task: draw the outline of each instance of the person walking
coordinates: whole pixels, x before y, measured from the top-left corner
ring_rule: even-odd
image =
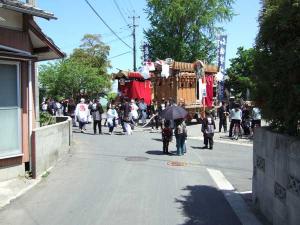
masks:
[[[206,115],[207,116],[203,119],[201,131],[203,132],[204,140],[204,147],[201,148],[206,149],[208,148],[212,150],[214,142],[213,141],[214,131],[216,128],[213,116],[210,112],[207,112]]]
[[[169,147],[169,143],[172,139],[172,134],[173,136],[172,129],[170,127],[170,121],[168,120],[166,120],[164,126],[163,130],[162,131],[163,148],[163,153],[165,154],[169,154],[168,147]]]
[[[179,156],[183,155],[184,151],[185,151],[184,146],[187,135],[187,132],[185,124],[183,121],[183,119],[176,119],[175,121],[174,119],[175,127],[175,135],[176,139],[177,155]]]
[[[130,111],[129,115],[130,113],[129,117],[131,117],[131,121],[134,126],[135,126],[135,125],[138,121],[138,111],[139,107],[136,104],[134,99],[131,99],[130,107]]]
[[[76,105],[73,98],[72,97],[69,101],[67,113],[67,115],[71,117],[72,119],[72,125],[73,127],[77,127],[76,122],[75,114],[76,106]]]
[[[44,99],[41,105],[41,108],[42,112],[47,112],[48,110],[49,105],[48,100],[49,99],[45,99],[45,101]]]
[[[79,128],[81,131],[81,133],[84,133],[85,131],[85,126],[88,120],[89,112],[88,106],[89,105],[85,104],[85,99],[81,97],[79,105],[78,103],[75,110],[75,114],[77,119],[79,123]]]
[[[141,112],[141,115],[142,125],[145,125],[146,124],[147,114],[147,105],[144,101],[144,98],[142,98],[140,103],[139,104],[139,108]]]
[[[94,100],[93,104],[89,106],[90,110],[93,120],[93,125],[94,135],[96,135],[97,131],[97,127],[98,125],[99,134],[102,134],[102,127],[101,123],[103,110],[102,105],[100,104],[98,99],[94,99]]]
[[[115,107],[114,103],[112,106],[111,104],[111,108],[107,111],[107,122],[109,129],[109,134],[112,135],[113,133],[114,128],[116,125],[116,121],[118,118],[118,114],[115,108]]]
[[[62,116],[63,116],[63,106],[62,101],[57,100],[55,103],[56,105],[56,111],[55,115],[59,117]]]
[[[158,101],[152,101],[150,109],[152,121],[151,122],[151,128],[153,132],[154,128],[154,124],[156,129],[157,131],[159,127],[159,120],[160,122],[159,114],[161,111],[160,107],[158,103]]]
[[[50,98],[48,106],[48,110],[51,115],[54,116],[56,115],[56,109],[57,111],[56,102],[53,100],[55,99]]]
[[[219,124],[219,134],[221,131],[223,126],[224,132],[225,134],[227,131],[227,117],[229,114],[229,112],[227,110],[226,104],[223,100],[222,103],[222,104],[218,110]]]

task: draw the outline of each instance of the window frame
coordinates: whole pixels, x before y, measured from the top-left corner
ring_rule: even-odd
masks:
[[[17,109],[18,130],[17,135],[18,133],[17,143],[18,141],[18,149],[9,149],[14,153],[1,154],[0,152],[0,159],[12,158],[14,157],[23,156],[22,143],[22,133],[21,114],[21,70],[20,72],[21,66],[19,61],[15,61],[1,60],[0,58],[0,65],[15,65],[17,69],[17,75],[16,73],[17,79],[17,88],[16,86],[17,92],[17,106],[9,107],[1,107],[0,105],[0,110],[3,109]]]

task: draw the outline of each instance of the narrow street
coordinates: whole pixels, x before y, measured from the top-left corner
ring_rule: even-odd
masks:
[[[193,139],[187,139],[188,153],[183,157],[162,155],[161,133],[151,133],[140,128],[131,136],[117,135],[91,135],[90,126],[86,134],[78,133],[78,130],[74,130],[74,144],[70,153],[63,158],[40,183],[24,195],[7,206],[0,211],[0,225],[101,225],[193,225],[197,224],[216,225],[229,225],[250,224],[254,225],[251,212],[243,212],[243,203],[239,193],[246,193],[251,191],[252,173],[252,147],[241,145],[220,143],[216,142],[214,150],[201,150],[202,141]],[[187,127],[192,133],[197,131],[199,125]],[[175,141],[170,146],[171,151],[175,151]],[[236,190],[230,190],[230,184]],[[238,199],[231,202],[230,199]]]

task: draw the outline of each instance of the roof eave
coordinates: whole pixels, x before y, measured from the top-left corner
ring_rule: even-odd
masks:
[[[26,9],[10,5],[5,5],[7,4],[0,3],[0,8],[5,8],[5,9],[14,11],[22,13],[27,14],[34,16],[40,17],[48,20],[52,19],[56,19],[58,18],[54,16],[54,14],[43,12],[39,12],[28,9]]]

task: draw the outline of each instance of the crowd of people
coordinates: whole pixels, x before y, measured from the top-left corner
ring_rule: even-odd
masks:
[[[93,130],[94,134],[103,134],[102,127],[102,118],[104,121],[104,126],[108,126],[108,135],[114,134],[115,127],[120,126],[123,134],[132,135],[134,129],[138,126],[144,127],[151,126],[151,130],[161,131],[162,137],[164,154],[170,154],[168,148],[169,144],[175,135],[176,141],[177,155],[183,155],[186,151],[186,146],[187,130],[184,118],[173,120],[165,120],[160,116],[162,111],[168,107],[174,105],[185,107],[183,98],[177,103],[171,99],[152,100],[151,105],[147,105],[143,99],[137,99],[121,98],[116,101],[111,101],[106,104],[106,114],[105,121],[102,117],[104,110],[98,98],[92,101],[81,98],[77,105],[73,99],[66,99],[59,101],[50,98],[44,100],[41,106],[42,111],[47,112],[54,116],[70,116],[74,127],[79,126],[80,132],[85,133],[86,129],[85,127],[87,123],[93,123]],[[215,120],[217,115],[219,118],[219,132],[223,131],[227,133],[227,121],[230,120],[229,133],[229,137],[233,137],[233,130],[236,125],[240,129],[239,132],[250,137],[253,133],[254,128],[261,125],[261,114],[259,108],[253,107],[246,103],[242,105],[231,102],[231,104],[223,102],[216,109],[216,115],[213,110],[206,110],[206,116],[201,121],[202,124],[201,129],[204,139],[204,148],[213,149],[213,139],[216,127]]]
[[[229,118],[230,122],[229,131],[229,137],[233,137],[233,129],[236,124],[239,131],[240,135],[242,134],[251,137],[253,136],[253,132],[256,126],[260,127],[261,125],[261,113],[259,108],[257,107],[253,107],[248,103],[240,104],[236,102],[237,103],[232,103],[230,108],[230,105],[224,102],[222,102],[220,107],[217,109],[219,120],[219,132],[221,132],[223,127],[223,132],[227,132],[227,119]]]

